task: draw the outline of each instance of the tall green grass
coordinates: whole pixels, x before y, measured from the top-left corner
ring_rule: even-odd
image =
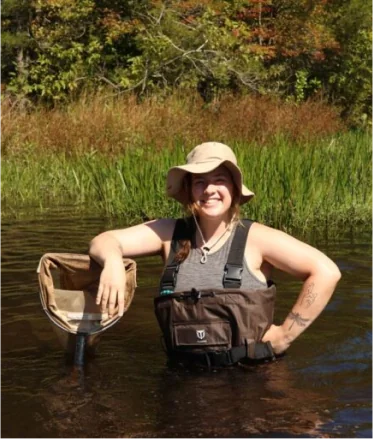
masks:
[[[245,184],[257,194],[254,200],[242,207],[242,215],[282,229],[349,226],[371,222],[371,137],[369,133],[355,133],[349,132],[316,143],[300,144],[289,143],[282,138],[275,139],[267,147],[248,143],[231,143],[243,172]],[[41,209],[46,207],[73,205],[85,212],[125,218],[126,223],[133,223],[150,218],[181,216],[182,210],[178,203],[165,197],[165,182],[168,169],[172,166],[184,163],[186,155],[194,145],[185,146],[176,142],[172,148],[154,148],[150,145],[128,149],[122,155],[110,156],[98,153],[86,153],[80,156],[68,157],[62,153],[35,155],[31,149],[27,155],[6,157],[2,165],[2,215],[14,214],[23,208]]]
[[[316,226],[327,227],[336,227],[346,225],[353,226],[358,223],[371,223],[372,202],[371,169],[371,138],[369,134],[358,134],[348,133],[316,144],[292,146],[279,140],[278,144],[270,147],[254,149],[253,153],[242,145],[237,149],[237,157],[245,172],[245,180],[253,187],[256,194],[256,200],[245,209],[245,213],[280,228],[309,229]]]

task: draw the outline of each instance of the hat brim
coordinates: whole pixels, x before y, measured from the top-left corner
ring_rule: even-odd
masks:
[[[240,205],[244,204],[256,195],[246,187],[242,182],[242,174],[240,168],[230,161],[228,160],[212,160],[201,163],[189,164],[180,166],[176,166],[170,169],[167,176],[167,195],[175,199],[184,205],[188,204],[188,194],[186,194],[183,185],[184,176],[189,173],[194,174],[201,174],[211,172],[223,164],[230,171],[234,182],[236,186],[240,191]]]

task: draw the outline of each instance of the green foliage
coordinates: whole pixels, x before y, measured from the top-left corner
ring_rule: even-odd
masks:
[[[344,48],[344,52],[343,56],[339,56],[335,61],[338,65],[338,70],[330,73],[329,80],[329,85],[334,101],[340,105],[343,109],[343,114],[352,126],[360,126],[365,125],[371,116],[372,110],[371,90],[372,86],[372,50],[371,46],[372,36],[371,30],[361,29],[353,34]]]
[[[128,58],[134,50],[131,46],[131,34],[135,32],[135,27],[128,17],[121,18],[113,7],[109,10],[104,2],[97,2],[93,0],[75,1],[68,0],[44,1],[39,0],[33,3],[30,10],[34,18],[29,25],[29,33],[34,44],[34,48],[32,56],[28,63],[26,74],[21,74],[19,67],[12,74],[7,89],[18,95],[42,97],[45,101],[59,101],[75,95],[83,88],[92,87],[98,87],[104,83],[110,83],[110,76],[114,67],[126,64]],[[117,7],[121,10],[125,5],[118,1]],[[127,53],[126,57],[120,54],[118,48]]]
[[[148,15],[142,32],[138,33],[136,40],[137,46],[140,50],[139,55],[130,59],[130,65],[123,73],[121,80],[121,85],[136,89],[140,92],[152,92],[160,89],[170,91],[176,88],[189,89],[202,88],[206,89],[212,86],[221,91],[230,88],[233,82],[241,84],[253,90],[257,89],[257,84],[263,74],[263,66],[256,57],[244,50],[232,33],[232,29],[237,29],[238,23],[227,19],[221,24],[222,18],[211,9],[207,8],[190,23],[185,23],[177,12],[170,8],[154,8]]]
[[[371,118],[372,110],[372,26],[372,16],[371,3],[364,0],[337,0],[329,4],[328,14],[330,26],[338,43],[338,50],[328,54],[327,62],[323,65],[323,71],[318,73],[323,77],[324,86],[331,101],[339,105],[342,110],[342,114],[349,124],[356,127],[365,127]]]
[[[273,47],[265,61],[269,75],[268,80],[270,84],[277,84],[277,92],[289,100],[301,101],[313,96],[320,87],[322,78],[316,74],[318,67],[326,62],[326,51],[333,52],[337,46],[334,34],[328,22],[328,16],[325,10],[325,4],[322,0],[310,2],[305,0],[282,0],[273,2],[273,13],[267,24],[267,31],[271,37],[267,39],[268,51],[271,43]]]
[[[315,77],[311,80],[308,79],[308,72],[304,70],[300,70],[296,72],[295,93],[295,98],[296,102],[301,102],[305,100],[307,95],[314,93],[321,87],[321,81]]]
[[[32,18],[31,0],[2,0],[1,11],[2,16],[1,21],[2,25],[1,34],[1,41],[2,63],[1,69],[2,77],[2,82],[9,82],[12,72],[18,71],[18,75],[25,77],[26,73],[34,45],[29,33],[29,29]]]
[[[371,177],[371,135],[364,133],[349,133],[316,143],[302,144],[290,143],[281,138],[273,139],[273,143],[263,147],[247,143],[231,143],[244,174],[244,181],[256,194],[254,200],[243,207],[242,215],[285,230],[294,228],[308,230],[316,227],[321,230],[343,226],[355,227],[359,224],[370,225],[372,202]],[[151,145],[129,149],[122,155],[111,157],[94,151],[70,158],[62,154],[39,157],[31,149],[20,156],[8,157],[2,166],[2,194],[3,214],[23,207],[40,206],[40,208],[73,205],[86,212],[126,218],[127,223],[138,222],[146,218],[175,217],[182,213],[181,205],[165,197],[165,181],[168,169],[173,165],[183,163],[188,150],[181,144],[175,144],[173,149],[162,149],[156,155]]]
[[[57,100],[61,99],[68,91],[73,91],[76,78],[81,74],[83,59],[82,55],[86,50],[87,41],[79,41],[79,34],[84,32],[85,23],[84,19],[90,11],[89,6],[93,7],[93,2],[85,1],[77,5],[60,2],[35,2],[32,6],[34,19],[28,28],[36,45],[32,59],[28,61],[27,71],[23,76],[18,69],[11,74],[12,78],[8,86],[8,91],[28,96],[36,95]],[[88,51],[90,42],[88,40]]]
[[[296,102],[307,100],[318,92],[340,107],[345,118],[355,127],[371,117],[371,12],[369,3],[364,0],[337,0],[333,2],[322,0],[274,0],[266,3],[259,0],[212,1],[146,0],[137,1],[127,0],[4,0],[2,8],[2,49],[3,55],[2,74],[8,92],[19,97],[40,98],[47,102],[57,102],[75,98],[84,89],[98,89],[108,85],[117,93],[134,90],[138,95],[167,94],[177,89],[185,91],[198,90],[207,103],[225,91],[243,94],[279,95]]]

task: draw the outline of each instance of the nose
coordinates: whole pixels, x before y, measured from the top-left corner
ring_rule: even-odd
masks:
[[[215,185],[211,182],[207,182],[204,189],[204,193],[208,194],[213,193],[216,191],[216,185]]]

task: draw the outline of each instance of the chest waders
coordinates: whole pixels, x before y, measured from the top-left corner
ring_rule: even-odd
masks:
[[[260,341],[273,322],[274,305],[276,288],[273,283],[265,289],[247,289],[241,288],[245,249],[247,237],[252,221],[244,220],[236,228],[222,278],[222,289],[214,289],[192,290],[174,293],[180,263],[174,258],[179,248],[179,241],[190,239],[193,233],[193,225],[189,220],[177,219],[173,236],[170,253],[160,284],[160,296],[154,299],[155,313],[162,332],[165,345],[169,358],[178,362],[209,367],[230,366],[242,360],[265,360],[274,359],[274,355],[270,342],[264,343]]]

